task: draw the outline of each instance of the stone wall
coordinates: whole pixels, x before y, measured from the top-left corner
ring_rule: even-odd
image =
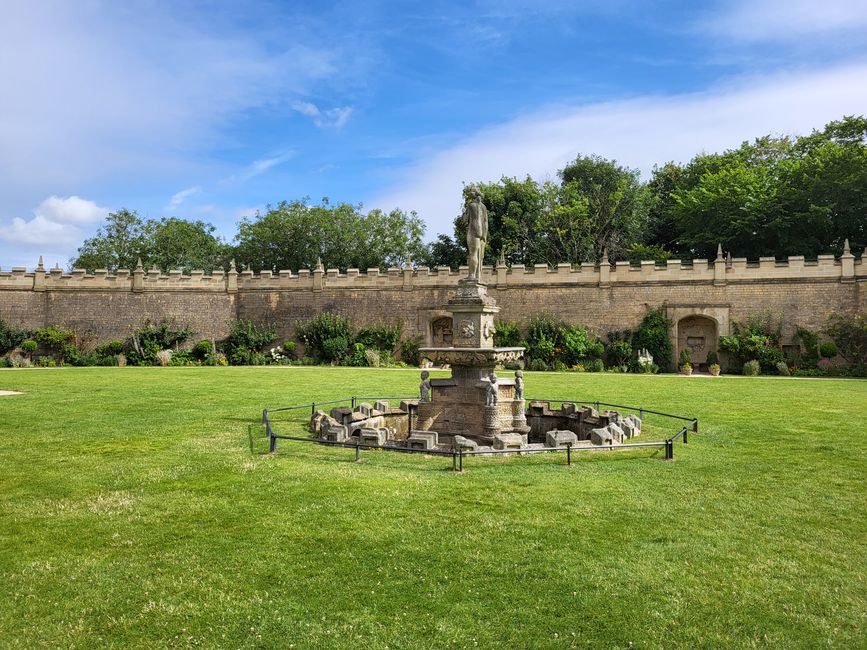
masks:
[[[351,316],[357,325],[373,322],[403,320],[405,332],[420,332],[430,345],[432,321],[450,315],[443,307],[466,269],[400,269],[338,272],[322,269],[292,273],[216,272],[212,275],[149,272],[139,269],[117,273],[49,270],[40,267],[32,273],[20,268],[0,272],[0,317],[13,325],[34,328],[56,323],[101,340],[123,338],[147,319],[157,321],[167,318],[190,324],[197,338],[221,338],[227,334],[230,321],[241,318],[277,324],[280,336],[291,336],[294,323],[326,310]],[[688,266],[675,259],[662,266],[647,261],[636,267],[625,263],[597,266],[485,267],[482,279],[501,308],[501,319],[522,322],[543,311],[586,327],[597,334],[636,327],[648,308],[664,306],[673,322],[672,341],[678,342],[678,322],[697,315],[709,319],[716,336],[729,333],[732,321],[742,321],[751,314],[767,311],[783,317],[785,341],[790,338],[797,324],[818,330],[832,312],[864,311],[867,265],[847,252],[839,260],[829,254],[809,263],[799,256],[780,263],[766,257],[755,263],[736,258],[730,262],[697,260]]]

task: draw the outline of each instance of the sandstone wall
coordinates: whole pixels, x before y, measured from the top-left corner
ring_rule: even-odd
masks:
[[[327,310],[351,316],[357,325],[402,319],[405,332],[421,332],[429,342],[431,321],[448,313],[442,309],[464,271],[420,268],[339,272],[321,269],[292,273],[217,272],[212,275],[127,271],[116,274],[33,270],[0,271],[0,319],[29,329],[56,323],[102,340],[125,337],[146,319],[156,321],[167,318],[192,325],[197,338],[225,337],[231,320],[241,318],[277,324],[280,336],[291,336],[294,323]],[[485,267],[482,278],[501,308],[501,319],[522,322],[543,311],[589,328],[598,334],[637,326],[648,307],[664,306],[675,323],[672,339],[677,341],[676,322],[691,315],[703,315],[715,321],[719,335],[729,333],[730,323],[765,310],[783,316],[785,338],[790,338],[796,324],[816,329],[824,325],[830,312],[864,311],[867,265],[847,254],[838,260],[826,255],[811,263],[798,256],[781,263],[768,258],[752,263],[737,258],[730,263],[699,260],[688,266],[676,260],[660,266],[648,261],[634,268],[626,264],[550,268]]]

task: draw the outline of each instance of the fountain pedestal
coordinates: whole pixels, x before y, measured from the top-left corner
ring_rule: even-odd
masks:
[[[496,378],[493,390],[490,382],[496,366],[522,359],[524,347],[494,347],[494,317],[500,310],[488,295],[486,286],[472,279],[460,280],[456,295],[448,302],[448,309],[453,313],[453,346],[448,348],[421,348],[421,355],[437,365],[450,365],[452,377],[445,379],[431,379],[429,400],[419,402],[417,429],[438,432],[441,441],[449,442],[453,436],[459,435],[489,446],[500,433],[529,433],[524,413],[524,402],[515,392],[515,380],[511,378]]]

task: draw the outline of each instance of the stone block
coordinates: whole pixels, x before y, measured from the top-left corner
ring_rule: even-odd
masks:
[[[623,430],[624,435],[626,439],[632,438],[635,434],[636,429],[633,421],[629,418],[625,418],[618,426]]]
[[[343,425],[338,424],[329,426],[325,429],[322,435],[322,438],[334,442],[344,442],[349,438],[348,434],[347,427]]]
[[[614,444],[613,436],[606,426],[606,428],[598,428],[591,431],[590,438],[592,445],[609,445]]]
[[[414,449],[434,449],[438,444],[438,433],[434,431],[424,431],[412,430],[407,440],[407,447]]]
[[[332,408],[330,413],[331,417],[342,423],[346,423],[348,419],[352,412],[351,408],[344,406]]]
[[[611,410],[603,412],[603,415],[608,417],[609,422],[618,423],[618,424],[623,420],[623,416],[619,412]]]
[[[369,445],[382,446],[387,442],[389,435],[388,429],[384,428],[362,428],[359,432],[359,437],[362,444]]]
[[[329,417],[325,412],[321,410],[317,410],[311,418],[310,422],[308,426],[308,431],[312,433],[316,433],[320,431],[321,423]]]
[[[492,445],[494,449],[502,450],[509,449],[521,449],[527,446],[527,436],[519,434],[500,434],[494,437]]]
[[[366,403],[359,403],[354,410],[356,413],[360,413],[364,415],[364,417],[370,417],[374,408],[372,404]]]
[[[380,400],[375,402],[374,406],[374,410],[378,411],[381,413],[388,413],[390,410],[390,403],[386,400]]]
[[[562,430],[551,430],[546,433],[546,447],[564,447],[568,445],[575,446],[577,443],[577,438],[576,434],[570,431]]]
[[[570,415],[576,412],[576,404],[569,402],[564,402],[561,408],[561,412],[566,415]]]
[[[349,422],[363,422],[367,420],[370,416],[362,411],[354,411],[349,414],[347,418]]]
[[[456,434],[453,438],[453,447],[456,449],[461,449],[470,451],[474,451],[478,449],[478,443],[468,438]]]
[[[623,430],[618,424],[612,422],[608,424],[607,428],[611,434],[614,441],[618,443],[622,443],[625,437],[625,434]]]
[[[414,410],[418,408],[419,400],[402,400],[400,403],[400,410],[405,411],[403,412],[409,413],[412,408]]]

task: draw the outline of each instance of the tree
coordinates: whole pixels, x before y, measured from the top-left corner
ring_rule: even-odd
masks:
[[[110,213],[106,219],[106,223],[98,229],[94,237],[87,239],[78,250],[78,256],[69,262],[71,267],[86,269],[92,271],[96,269],[106,269],[113,272],[120,268],[133,269],[139,257],[146,258],[149,252],[150,235],[147,225],[134,210],[121,209],[116,212]]]
[[[162,219],[158,222],[148,222],[147,230],[149,235],[148,250],[144,259],[149,266],[155,266],[163,270],[180,269],[187,273],[194,269],[210,272],[218,268],[224,268],[227,264],[230,252],[226,244],[214,235],[215,227],[211,224],[199,220],[189,221],[174,217]]]
[[[462,265],[466,263],[467,257],[467,250],[456,241],[447,235],[443,234],[439,234],[436,240],[428,245],[427,249],[424,254],[420,259],[423,264],[431,268],[435,268],[439,266],[446,266],[452,269],[457,269]]]
[[[236,239],[235,253],[239,263],[247,264],[254,270],[293,270],[314,268],[320,258],[326,267],[341,269],[400,266],[411,258],[418,259],[424,258],[426,250],[422,240],[425,226],[415,213],[406,213],[398,209],[386,213],[376,209],[363,215],[361,205],[355,206],[345,203],[331,205],[326,197],[319,205],[308,205],[309,199],[282,202],[274,207],[269,206],[266,212],[241,221]]]

